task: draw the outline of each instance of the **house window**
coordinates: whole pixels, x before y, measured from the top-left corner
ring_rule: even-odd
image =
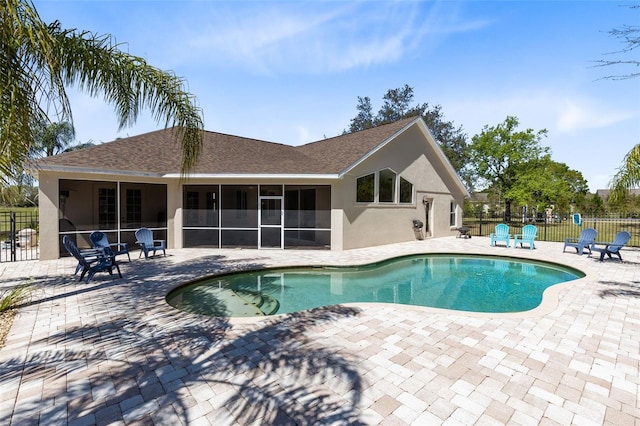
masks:
[[[456,226],[456,211],[457,207],[456,203],[452,202],[450,204],[450,226]]]
[[[413,203],[413,184],[407,180],[400,176],[399,199],[399,203]]]
[[[389,169],[384,169],[379,172],[379,202],[383,203],[391,203],[395,202],[396,178],[396,173]]]
[[[126,219],[127,223],[141,224],[142,219],[142,204],[141,189],[126,189]]]
[[[374,173],[364,176],[357,179],[357,191],[356,202],[374,202],[374,191],[375,175]]]
[[[111,229],[115,227],[116,223],[116,188],[98,188],[98,225],[100,229]]]

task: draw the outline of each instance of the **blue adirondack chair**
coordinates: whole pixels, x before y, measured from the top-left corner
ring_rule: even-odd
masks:
[[[127,243],[109,243],[107,235],[101,231],[95,231],[90,234],[90,240],[94,248],[101,249],[109,247],[113,252],[115,257],[121,254],[126,254],[130,263],[130,257]]]
[[[567,247],[573,247],[579,255],[583,254],[584,249],[587,249],[591,255],[591,246],[595,241],[597,234],[597,230],[590,228],[585,228],[581,233],[578,238],[565,238],[563,253]]]
[[[68,235],[63,236],[63,245],[66,249],[78,262],[78,267],[82,269],[79,281],[81,281],[87,276],[87,282],[89,282],[97,272],[107,272],[112,276],[114,267],[117,270],[119,277],[123,278],[113,253],[109,247],[91,252],[85,251],[81,252],[73,241]]]
[[[612,254],[616,254],[621,262],[622,258],[620,252],[621,248],[623,248],[631,238],[631,234],[626,231],[621,231],[616,234],[613,242],[609,243],[602,243],[596,242],[592,243],[590,255],[591,257],[592,252],[595,251],[600,253],[599,261],[603,261],[605,255],[612,259]],[[597,247],[597,245],[602,245],[605,247]]]
[[[494,233],[490,233],[491,246],[495,246],[496,242],[503,241],[505,242],[507,249],[510,245],[511,234],[509,234],[509,226],[503,223],[495,226]]]
[[[535,249],[534,240],[537,234],[537,227],[533,225],[529,224],[530,225],[525,225],[522,229],[521,234],[514,235],[514,247],[515,249],[519,243],[521,248],[523,248],[523,243],[529,244],[529,249],[531,250]]]
[[[157,250],[158,251],[162,251],[165,257],[166,255],[166,247],[165,240],[154,240],[152,231],[147,228],[139,228],[135,233],[136,239],[137,239],[136,243],[141,247],[141,251],[139,257],[144,253],[146,260],[149,256],[150,251],[154,257]]]

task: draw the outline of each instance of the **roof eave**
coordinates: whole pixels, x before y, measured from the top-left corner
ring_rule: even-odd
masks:
[[[147,172],[131,170],[105,169],[101,169],[82,167],[66,166],[46,165],[44,166],[40,165],[33,168],[32,170],[38,173],[41,171],[67,173],[93,174],[106,175],[120,175],[132,177],[150,177],[159,178],[163,176],[163,173],[153,172]]]
[[[161,176],[164,178],[174,178],[197,179],[301,179],[305,180],[318,179],[328,179],[333,180],[341,178],[340,174],[290,174],[284,173],[280,174],[276,173],[268,173],[264,174],[256,173],[255,174],[249,173],[198,173],[182,175],[178,173],[168,173]]]

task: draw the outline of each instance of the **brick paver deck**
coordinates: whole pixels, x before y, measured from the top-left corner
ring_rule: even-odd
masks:
[[[625,263],[598,260],[562,251],[562,244],[537,242],[537,250],[490,247],[487,238],[458,239],[449,237],[345,252],[169,249],[169,256],[122,263],[123,280],[99,273],[90,284],[76,282],[72,259],[0,264],[0,289],[30,281],[35,288],[30,306],[21,307],[0,356],[0,425],[60,424],[78,425],[129,424],[205,425],[248,424],[414,424],[418,425],[581,424],[640,425],[640,250],[624,250]],[[587,277],[548,289],[542,305],[533,311],[516,314],[474,314],[408,306],[377,304],[337,306],[259,320],[234,320],[196,316],[176,311],[163,301],[169,289],[196,277],[221,271],[268,266],[365,263],[408,253],[453,252],[505,255],[559,262],[585,271]]]

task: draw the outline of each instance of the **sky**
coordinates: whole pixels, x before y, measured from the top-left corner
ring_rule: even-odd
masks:
[[[187,91],[196,96],[207,130],[291,145],[298,145],[342,134],[356,115],[357,98],[368,96],[376,113],[387,90],[408,85],[413,88],[415,104],[440,105],[445,119],[462,128],[470,139],[486,126],[496,126],[512,115],[519,119],[520,129],[548,130],[540,144],[551,148],[552,159],[582,173],[592,191],[605,188],[631,148],[640,142],[640,78],[613,81],[606,76],[633,72],[638,68],[596,67],[596,60],[629,59],[632,54],[613,53],[625,48],[621,40],[611,36],[608,31],[628,25],[640,26],[640,9],[630,9],[624,0],[604,1],[313,1],[65,0],[37,0],[33,1],[44,22],[60,21],[62,27],[112,35],[125,52],[144,58],[150,64],[184,78]],[[113,106],[100,97],[94,99],[74,88],[69,88],[77,143],[100,143],[164,128],[146,111],[134,126],[119,130]]]

